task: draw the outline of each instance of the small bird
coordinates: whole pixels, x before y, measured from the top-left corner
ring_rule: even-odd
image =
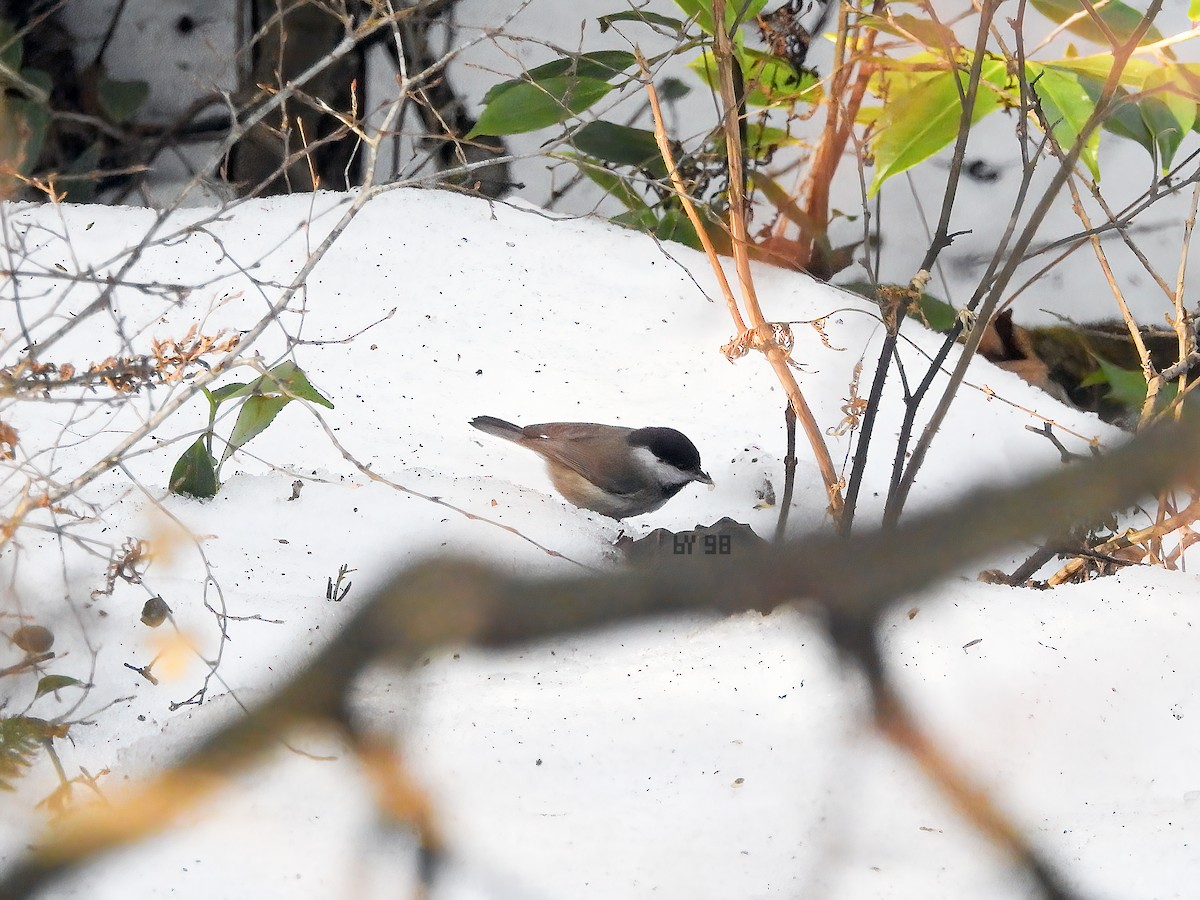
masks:
[[[545,458],[552,483],[561,495],[572,504],[617,519],[640,515],[656,510],[693,480],[712,485],[712,480],[701,468],[700,455],[693,443],[681,432],[667,427],[628,428],[601,424],[558,422],[521,427],[494,417],[480,416],[470,420],[473,427],[532,450]]]

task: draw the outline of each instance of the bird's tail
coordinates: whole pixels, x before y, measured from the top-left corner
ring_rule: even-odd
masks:
[[[487,433],[506,440],[519,441],[526,437],[521,428],[509,422],[490,416],[477,416],[469,422],[472,426]]]

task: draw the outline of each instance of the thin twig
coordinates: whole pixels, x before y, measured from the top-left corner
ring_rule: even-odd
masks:
[[[959,130],[943,195],[942,207],[935,233],[912,283],[918,299],[941,251],[952,243],[949,226],[959,183],[981,78],[989,27],[1000,0],[986,0],[981,10],[975,49],[966,87],[964,91],[955,72],[954,80],[960,91],[961,107]],[[904,320],[904,312],[894,315],[885,315],[886,331],[878,359],[847,485],[846,510],[841,523],[842,534],[851,532],[859,492],[864,478],[875,422],[881,407],[886,378],[896,347],[897,336]]]
[[[785,535],[793,496],[797,463],[796,450],[796,414],[790,403],[784,409],[786,432],[786,442],[787,450],[784,459],[784,486],[774,539],[776,543],[781,543]]]

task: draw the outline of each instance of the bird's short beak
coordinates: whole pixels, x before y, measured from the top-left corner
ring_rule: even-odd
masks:
[[[714,483],[709,475],[701,470],[698,477],[695,480],[708,485],[713,486]]]

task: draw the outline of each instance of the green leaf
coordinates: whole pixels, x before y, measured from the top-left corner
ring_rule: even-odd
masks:
[[[623,213],[610,219],[614,224],[654,236],[659,240],[678,242],[697,250],[703,250],[702,245],[690,221],[682,210],[676,208],[670,209],[658,209],[644,208]]]
[[[572,54],[534,68],[526,73],[525,78],[517,80],[537,82],[549,77],[570,76],[603,80],[610,80],[636,64],[636,56],[632,52],[620,50],[607,50],[578,54]]]
[[[764,125],[759,122],[752,122],[748,124],[746,140],[746,148],[750,157],[758,160],[765,159],[781,147],[799,144],[800,140],[782,129]]]
[[[1115,60],[1111,52],[1086,56],[1064,58],[1045,64],[1055,68],[1068,70],[1092,77],[1103,85],[1109,77]],[[1120,72],[1118,83],[1127,86],[1140,87],[1149,76],[1160,68],[1159,63],[1135,57],[1127,60]]]
[[[1145,403],[1147,386],[1144,376],[1140,369],[1126,369],[1107,361],[1096,354],[1092,353],[1098,367],[1079,382],[1082,387],[1106,383],[1110,388],[1106,399],[1117,403],[1133,412],[1139,411]],[[1172,403],[1178,393],[1178,383],[1169,383],[1161,387],[1155,398],[1155,408],[1161,409]]]
[[[797,70],[788,60],[755,50],[742,50],[738,54],[746,90],[746,105],[759,107],[790,106],[799,102],[814,104],[820,101],[823,96],[820,80],[816,74],[807,70]],[[719,87],[715,56],[711,50],[705,49],[687,65],[713,90]]]
[[[1188,11],[1188,16],[1189,20],[1194,21],[1200,20],[1200,0],[1190,0]]]
[[[680,99],[688,95],[692,90],[683,80],[669,76],[663,78],[656,86],[659,97],[663,102],[669,102]]]
[[[278,414],[293,399],[288,396],[255,395],[246,399],[241,407],[232,432],[221,458],[222,463],[234,452],[267,428]]]
[[[1150,74],[1142,86],[1144,91],[1154,93],[1135,100],[1149,131],[1154,138],[1162,171],[1167,172],[1183,138],[1193,128],[1197,118],[1196,90],[1189,81],[1187,72],[1182,66],[1168,65]]]
[[[725,19],[727,28],[732,28],[735,23],[745,24],[750,21],[765,7],[767,0],[729,0],[726,6]],[[689,19],[694,17],[697,24],[704,32],[710,35],[714,33],[712,14],[711,0],[674,0]]]
[[[69,676],[61,675],[48,675],[41,678],[36,686],[35,699],[49,693],[55,692],[63,688],[75,686],[84,687],[84,683],[77,679]]]
[[[1042,111],[1056,141],[1065,154],[1074,146],[1083,128],[1095,109],[1095,102],[1080,82],[1078,75],[1029,61],[1026,65],[1027,77],[1031,88],[1041,101]],[[1080,155],[1080,159],[1086,164],[1094,180],[1100,180],[1098,163],[1099,129],[1090,134]]]
[[[210,401],[214,406],[218,406],[227,400],[238,396],[250,393],[253,385],[245,383],[230,383],[209,391],[208,393]]]
[[[605,96],[614,87],[604,81],[589,78],[555,77],[542,80],[536,84],[518,83],[507,89],[486,106],[474,128],[466,135],[467,140],[482,135],[504,136],[537,130],[560,122],[586,109]]]
[[[1118,88],[1107,116],[1101,127],[1117,136],[1135,141],[1154,157],[1157,146],[1154,136],[1149,130],[1136,103],[1131,100],[1129,92],[1123,88]],[[1093,99],[1100,97],[1102,86],[1098,82],[1092,81],[1085,76],[1080,76],[1080,81]]]
[[[908,40],[914,40],[926,48],[940,51],[948,54],[956,51],[961,46],[950,27],[926,17],[912,15],[907,13],[895,14],[889,11],[886,17],[867,15],[860,16],[859,23],[878,31]]]
[[[147,82],[139,80],[124,81],[110,78],[102,74],[97,83],[97,97],[102,111],[111,122],[122,123],[132,118],[144,103],[149,94],[149,86]]]
[[[934,296],[924,293],[918,299],[916,307],[909,310],[909,315],[925,322],[932,330],[943,333],[948,332],[959,319],[954,308],[948,303]]]
[[[1164,66],[1131,59],[1131,67],[1123,74],[1121,82],[1133,89],[1132,93],[1123,87],[1118,89],[1103,126],[1108,131],[1138,143],[1167,170],[1184,136],[1197,122],[1197,96],[1200,92],[1200,68],[1192,64],[1172,64]],[[1080,84],[1094,101],[1100,97],[1111,63],[1111,56],[1104,59],[1092,57],[1075,60],[1059,60],[1052,63],[1053,68],[1078,72]]]
[[[330,409],[334,409],[334,404],[318,391],[311,383],[304,372],[292,360],[286,360],[272,368],[254,381],[249,383],[230,383],[208,392],[211,403],[216,406],[230,399],[250,395],[285,395],[291,398],[307,400]]]
[[[1094,374],[1080,383],[1086,385],[1090,383],[1107,383],[1109,387],[1109,398],[1130,409],[1139,409],[1146,399],[1147,387],[1145,378],[1140,370],[1127,370],[1112,364],[1099,357],[1095,357],[1100,369],[1101,378],[1097,379]]]
[[[282,393],[292,398],[309,401],[330,409],[334,409],[334,404],[315,389],[303,371],[292,361],[288,360],[273,367],[260,381],[274,385],[269,389],[263,385],[258,385],[257,390],[261,393]]]
[[[953,80],[957,77],[965,93],[967,72],[932,71],[889,72],[890,95],[875,123],[872,140],[875,162],[874,177],[868,193],[873,197],[887,179],[908,169],[938,152],[957,138],[961,116],[960,93]],[[972,114],[972,125],[1001,106],[999,98],[983,81],[1002,89],[1007,80],[1006,63],[1002,60],[988,58],[982,63],[981,80]],[[932,59],[928,54],[917,54]]]
[[[798,102],[816,103],[822,99],[821,80],[815,72],[807,69],[797,69],[789,60],[754,50],[745,50],[740,53],[743,67],[743,76],[747,85],[746,101],[749,105],[762,106],[789,105]]]
[[[1154,158],[1157,153],[1157,143],[1153,134],[1148,128],[1141,109],[1131,93],[1125,87],[1118,87],[1102,124],[1103,129],[1120,137],[1134,141],[1144,148]],[[1097,102],[1102,95],[1104,85],[1103,79],[1080,73],[1076,77],[1093,102]],[[1064,68],[1056,62],[1054,68]]]
[[[682,20],[642,10],[628,10],[621,12],[603,15],[598,18],[601,33],[607,32],[614,22],[627,21],[637,21],[653,26],[660,26],[679,34],[683,32],[684,24]]]
[[[671,209],[664,212],[653,232],[659,240],[678,242],[699,251],[703,251],[703,246],[686,214],[680,209]]]
[[[214,462],[201,437],[189,447],[179,459],[172,470],[169,483],[170,493],[204,499],[215,496],[219,488]]]
[[[604,190],[607,194],[620,202],[629,210],[639,212],[649,212],[649,206],[636,191],[627,178],[602,166],[599,162],[583,156],[573,157],[583,174]]]
[[[665,164],[662,159],[654,133],[646,130],[600,120],[587,123],[573,133],[573,144],[581,152],[613,164],[648,170],[656,177],[661,178],[667,175]]]
[[[941,333],[947,333],[958,320],[958,315],[952,305],[930,294],[922,293],[915,304],[908,305],[907,316],[920,322],[932,330]],[[868,281],[855,281],[844,285],[844,287],[878,303],[879,290]],[[905,286],[897,285],[880,285],[880,288],[892,288],[905,291]]]
[[[1031,0],[1031,5],[1045,17],[1059,24],[1075,17],[1067,27],[1069,31],[1094,42],[1108,45],[1109,41],[1103,30],[1094,20],[1079,0]],[[1096,13],[1118,40],[1125,41],[1133,34],[1143,19],[1143,13],[1118,0],[1110,0],[1106,3],[1092,3]],[[1162,34],[1152,25],[1143,36],[1143,42],[1154,42],[1162,39]]]
[[[576,78],[609,81],[635,64],[637,58],[629,51],[597,51],[589,53],[569,55],[531,69],[518,78],[505,81],[493,86],[484,96],[483,102],[486,107],[507,91],[523,85],[537,84],[553,78]]]
[[[646,233],[653,233],[658,225],[658,217],[653,209],[647,206],[632,209],[611,218],[610,222],[625,228]]]

